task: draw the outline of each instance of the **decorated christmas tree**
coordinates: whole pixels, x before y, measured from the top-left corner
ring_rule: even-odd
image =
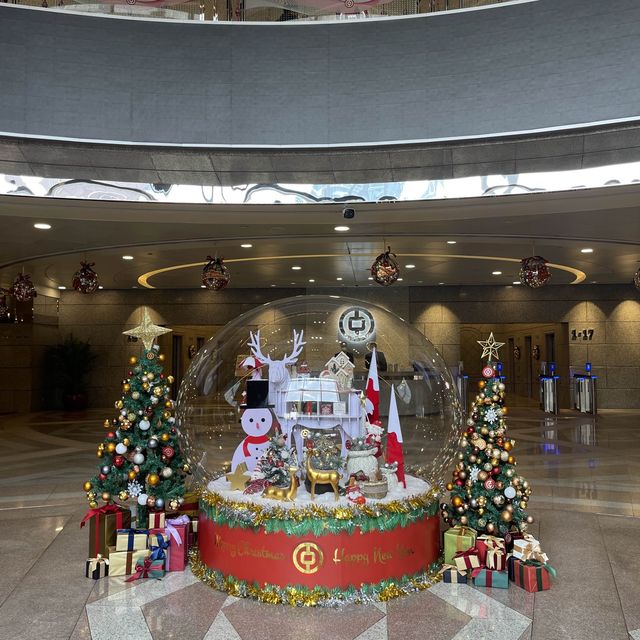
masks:
[[[466,430],[462,438],[461,447],[451,483],[446,485],[450,493],[450,504],[441,504],[445,521],[450,524],[468,526],[480,532],[502,536],[514,528],[524,532],[534,519],[525,512],[531,491],[528,482],[517,473],[513,448],[516,442],[508,436],[506,420],[507,408],[504,404],[505,386],[496,372],[493,362],[498,360],[497,350],[503,343],[496,342],[492,332],[488,340],[479,342],[483,348],[482,358],[488,357],[487,365],[482,370],[483,379],[479,383],[479,392],[471,406]]]
[[[286,445],[286,441],[284,436],[280,434],[271,438],[268,447],[259,460],[253,474],[253,479],[264,479],[270,486],[283,487],[289,486],[290,482],[288,468],[293,461],[293,457],[289,449]]]
[[[125,504],[130,498],[138,503],[138,525],[145,526],[149,509],[176,509],[183,500],[185,474],[189,473],[189,466],[183,461],[172,411],[175,403],[170,398],[170,388],[173,378],[162,373],[164,357],[153,342],[157,336],[170,330],[153,324],[145,307],[142,325],[124,333],[141,339],[145,347],[142,358],[131,357],[130,364],[132,368],[122,383],[122,397],[114,403],[119,412],[116,418],[105,420],[106,436],[98,446],[97,455],[100,460],[99,472],[84,484],[90,508],[97,508],[99,499],[108,504],[117,500]]]

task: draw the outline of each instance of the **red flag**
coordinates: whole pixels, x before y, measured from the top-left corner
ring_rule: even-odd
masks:
[[[366,396],[366,401],[365,406],[369,422],[372,424],[379,420],[379,383],[377,367],[376,349],[372,348],[371,358],[365,394]]]
[[[397,462],[398,466],[396,474],[398,479],[406,489],[406,483],[404,471],[403,440],[398,411],[395,396],[395,389],[392,384],[389,411],[388,434],[386,452],[386,462],[390,464]]]

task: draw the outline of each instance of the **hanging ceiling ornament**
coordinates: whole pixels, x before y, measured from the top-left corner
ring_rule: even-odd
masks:
[[[202,276],[202,283],[210,290],[218,291],[226,288],[230,281],[230,275],[228,269],[223,263],[223,259],[222,258],[207,256],[208,262],[203,269]]]
[[[633,281],[635,286],[639,291],[640,289],[640,268],[639,268],[634,275]]]
[[[396,259],[396,254],[391,253],[390,247],[388,247],[386,252],[379,255],[375,260],[371,266],[371,274],[374,280],[381,285],[386,286],[393,284],[398,278],[400,274],[399,265]]]
[[[72,285],[75,290],[85,294],[93,293],[98,289],[99,283],[97,274],[92,268],[96,263],[81,262],[81,267],[74,275]]]
[[[10,290],[10,294],[19,302],[26,302],[30,301],[37,296],[37,293],[35,287],[31,281],[29,275],[21,273],[16,278]]]
[[[540,256],[532,256],[522,260],[519,274],[520,280],[523,284],[531,288],[538,288],[544,286],[551,279],[551,273],[547,266],[547,260]]]

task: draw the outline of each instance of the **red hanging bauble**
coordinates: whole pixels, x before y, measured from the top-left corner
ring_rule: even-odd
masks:
[[[390,247],[388,247],[387,251],[379,255],[375,260],[371,266],[371,274],[376,282],[381,285],[386,286],[393,284],[398,278],[400,274],[399,267],[395,254],[391,253]]]
[[[520,281],[525,285],[531,288],[538,288],[543,286],[548,282],[551,277],[551,273],[547,266],[547,260],[540,256],[533,256],[521,260],[521,268],[519,273]]]
[[[10,290],[10,294],[19,302],[26,302],[30,301],[37,296],[37,293],[35,287],[31,281],[29,275],[22,273],[24,274],[18,274]]]
[[[169,459],[173,458],[174,454],[175,453],[173,448],[169,446],[166,446],[162,448],[162,455],[168,459]]]
[[[223,259],[222,258],[207,256],[208,262],[203,269],[202,276],[202,282],[206,288],[216,291],[224,289],[229,284],[230,276],[228,269],[223,263]]]
[[[85,294],[92,293],[98,289],[99,283],[97,274],[92,268],[95,263],[88,263],[83,261],[79,270],[74,275],[72,285],[75,290]]]

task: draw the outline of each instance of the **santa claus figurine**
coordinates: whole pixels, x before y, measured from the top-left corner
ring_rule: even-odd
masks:
[[[384,430],[380,420],[377,420],[372,423],[367,422],[366,427],[365,443],[371,447],[376,449],[375,457],[380,457],[382,454],[382,435]]]

